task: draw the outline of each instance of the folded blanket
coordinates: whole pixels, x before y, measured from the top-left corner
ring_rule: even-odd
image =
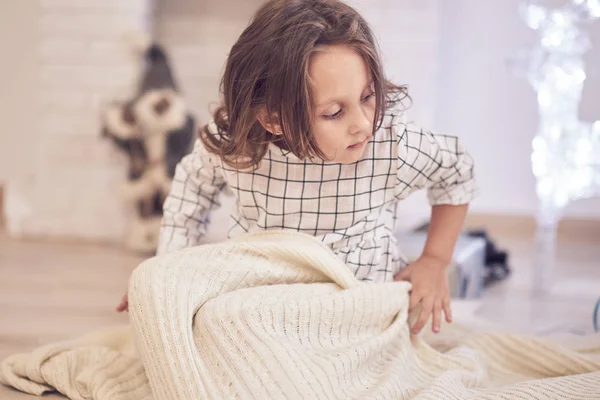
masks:
[[[33,395],[56,390],[74,399],[226,399],[230,398],[427,399],[600,399],[600,337],[590,337],[588,342],[575,348],[530,337],[499,333],[459,334],[448,332],[437,335],[411,336],[409,329],[408,300],[409,282],[374,284],[359,282],[326,246],[303,234],[286,232],[265,232],[240,237],[223,243],[195,247],[145,261],[133,272],[129,288],[131,327],[121,327],[99,332],[74,340],[42,347],[30,353],[10,356],[0,364],[0,382]]]

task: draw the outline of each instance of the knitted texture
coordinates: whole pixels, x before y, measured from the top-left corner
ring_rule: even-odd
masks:
[[[596,336],[576,348],[535,338],[504,333],[450,334],[410,336],[408,320],[409,282],[374,284],[360,282],[326,246],[303,234],[286,232],[265,232],[243,236],[220,244],[199,246],[148,260],[134,270],[129,287],[130,314],[135,351],[127,328],[101,332],[84,338],[43,347],[31,353],[12,356],[1,363],[0,381],[26,392],[38,394],[54,388],[74,399],[227,399],[231,398],[430,399],[600,399],[600,338]]]

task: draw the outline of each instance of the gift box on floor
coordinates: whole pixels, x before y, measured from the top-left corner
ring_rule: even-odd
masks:
[[[483,294],[485,267],[485,253],[486,243],[483,238],[461,235],[458,240],[452,257],[452,261],[448,268],[450,290],[452,298],[478,298]],[[397,235],[398,243],[401,252],[410,260],[415,260],[419,258],[422,253],[426,242],[427,236],[426,232],[415,231],[417,232],[402,233]]]

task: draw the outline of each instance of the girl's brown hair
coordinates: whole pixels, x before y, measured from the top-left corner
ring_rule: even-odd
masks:
[[[406,87],[395,85],[386,80],[375,41],[369,26],[356,10],[339,0],[270,0],[260,8],[231,50],[221,82],[222,103],[216,110],[213,117],[217,132],[211,132],[207,124],[200,131],[199,137],[209,151],[220,156],[226,164],[239,169],[256,167],[267,153],[269,143],[275,141],[278,137],[265,130],[256,117],[262,109],[269,116],[274,116],[282,131],[281,140],[286,148],[302,160],[314,156],[324,159],[324,155],[318,147],[310,130],[312,115],[312,105],[308,74],[309,59],[319,46],[330,45],[348,45],[364,57],[374,81],[376,104],[374,131],[380,128],[385,110],[408,96]]]

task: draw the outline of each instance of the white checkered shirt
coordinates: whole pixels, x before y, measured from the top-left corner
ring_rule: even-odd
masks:
[[[363,158],[351,165],[320,161],[304,161],[272,144],[258,169],[252,172],[242,171],[230,168],[215,155],[208,152],[199,140],[195,144],[193,152],[181,160],[177,168],[170,193],[165,202],[158,254],[196,245],[205,234],[211,211],[220,205],[218,197],[224,187],[229,186],[237,200],[237,206],[232,215],[228,237],[269,229],[288,229],[312,235],[331,247],[359,279],[375,282],[391,281],[396,273],[408,263],[398,247],[394,235],[397,202],[417,189],[427,189],[430,205],[469,203],[477,193],[472,159],[454,136],[436,135],[405,123],[401,111],[390,110],[386,113],[382,126],[367,145]]]

